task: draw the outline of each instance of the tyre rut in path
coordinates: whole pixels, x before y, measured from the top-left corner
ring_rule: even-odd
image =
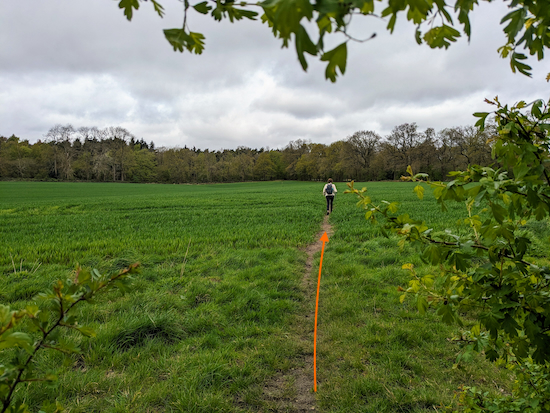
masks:
[[[305,299],[301,309],[289,333],[289,340],[294,340],[299,350],[299,354],[295,360],[293,367],[288,371],[277,376],[265,385],[263,395],[268,411],[300,413],[313,411],[317,410],[315,395],[313,391],[313,340],[315,307],[318,267],[314,269],[314,255],[322,250],[321,236],[326,231],[330,239],[333,231],[326,215],[321,230],[316,236],[315,242],[307,246],[305,251],[307,255],[305,269],[301,282],[301,286]]]

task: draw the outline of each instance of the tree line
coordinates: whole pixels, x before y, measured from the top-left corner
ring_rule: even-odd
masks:
[[[14,135],[8,138],[0,135],[0,179],[31,179],[38,180],[161,183],[192,183],[231,182],[257,180],[326,180],[329,176],[338,181],[351,180],[394,180],[405,174],[408,164],[415,170],[426,172],[434,179],[443,179],[449,171],[463,169],[471,164],[485,165],[491,163],[491,142],[495,135],[494,128],[486,128],[483,132],[473,126],[447,128],[437,132],[432,127],[420,132],[415,123],[405,123],[393,128],[390,134],[384,137],[372,131],[358,131],[344,139],[327,145],[299,139],[288,143],[283,149],[257,149],[241,146],[236,148],[213,151],[194,148],[175,148],[155,147],[154,143],[138,139],[123,127],[84,127],[76,128],[71,125],[56,125],[47,132],[44,139],[33,144]]]

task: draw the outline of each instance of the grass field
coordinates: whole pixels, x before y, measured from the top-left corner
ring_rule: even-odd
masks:
[[[64,366],[62,356],[43,353],[38,362],[38,369],[57,368],[60,379],[54,386],[35,384],[18,392],[35,410],[45,400],[57,399],[72,412],[180,412],[274,412],[276,403],[265,397],[264,386],[278,374],[292,374],[305,350],[296,339],[296,319],[300,312],[309,311],[315,303],[307,301],[301,286],[306,261],[305,246],[313,242],[323,220],[325,207],[320,183],[281,182],[204,185],[166,185],[0,182],[0,302],[21,307],[58,278],[65,279],[77,263],[105,271],[118,269],[133,262],[142,262],[131,293],[110,292],[95,305],[81,308],[82,319],[98,331],[95,339],[76,338],[85,352]],[[408,277],[400,265],[410,261],[426,272],[411,248],[397,249],[395,240],[383,238],[366,222],[352,195],[343,195],[344,184],[337,184],[339,191],[330,221],[335,231],[325,251],[321,293],[318,360],[319,387],[316,410],[326,412],[434,412],[454,403],[453,396],[460,384],[477,385],[491,391],[507,391],[507,373],[479,358],[453,369],[458,348],[447,340],[454,330],[438,321],[435,315],[419,316],[411,303],[400,304],[397,285],[406,285]],[[371,198],[398,201],[405,210],[442,228],[457,221],[457,206],[444,216],[432,200],[417,201],[408,183],[368,183]],[[285,411],[295,411],[290,403]]]

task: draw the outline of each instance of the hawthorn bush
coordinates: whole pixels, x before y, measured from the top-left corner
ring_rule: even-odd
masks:
[[[400,243],[411,242],[419,245],[423,261],[434,266],[437,272],[419,276],[410,263],[402,266],[411,273],[411,279],[401,298],[402,303],[409,295],[413,297],[421,314],[433,307],[445,323],[456,323],[464,329],[458,340],[463,346],[462,358],[473,352],[483,352],[488,359],[504,363],[517,374],[513,394],[491,399],[475,388],[464,387],[459,402],[466,412],[490,411],[495,412],[550,412],[550,269],[547,258],[536,252],[533,240],[526,229],[534,220],[547,223],[550,212],[550,102],[537,100],[527,105],[524,101],[510,107],[501,104],[497,98],[486,102],[497,107],[494,113],[498,134],[491,141],[494,163],[489,166],[470,165],[466,170],[449,173],[450,182],[434,182],[424,173],[415,174],[408,168],[409,176],[402,179],[419,183],[414,189],[421,200],[424,194],[423,182],[432,188],[434,196],[444,212],[448,202],[459,202],[465,205],[462,223],[469,229],[435,231],[424,222],[398,212],[398,204],[384,201],[378,205],[373,204],[365,188],[358,190],[350,183],[348,191],[357,195],[369,221],[374,222],[381,217],[383,233],[392,232],[401,236]],[[478,127],[483,129],[490,113],[476,113]],[[466,330],[460,314],[467,314],[475,323]]]

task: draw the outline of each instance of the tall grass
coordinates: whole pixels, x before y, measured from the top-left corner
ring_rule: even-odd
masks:
[[[421,274],[438,270],[424,265],[418,257],[418,253],[412,246],[397,247],[398,238],[383,238],[377,227],[369,224],[355,204],[357,200],[351,196],[338,198],[338,209],[329,218],[336,232],[328,244],[324,256],[321,299],[319,352],[321,357],[319,402],[323,411],[338,412],[411,412],[445,411],[445,406],[456,408],[458,401],[455,395],[461,385],[480,386],[492,392],[506,391],[510,383],[507,371],[488,362],[481,356],[456,366],[456,355],[461,349],[449,339],[458,332],[456,327],[443,324],[437,315],[430,312],[424,316],[419,315],[413,302],[399,303],[398,285],[406,287],[410,276],[400,267],[405,263],[413,263]],[[374,202],[383,200],[400,202],[400,213],[408,212],[412,217],[430,222],[438,230],[454,227],[461,216],[462,204],[451,204],[446,215],[432,199],[418,200],[410,183],[365,183]]]
[[[302,298],[298,285],[305,260],[300,248],[312,242],[323,215],[323,200],[314,184],[278,182],[263,184],[254,183],[200,186],[45,183],[0,183],[0,300],[20,307],[57,278],[64,278],[77,263],[102,269],[114,269],[135,261],[142,262],[142,273],[136,281],[134,292],[126,297],[113,292],[106,302],[88,308],[82,316],[98,330],[95,340],[81,339],[85,354],[72,360],[72,365],[62,368],[61,380],[56,387],[35,386],[27,398],[36,407],[44,400],[56,398],[76,411],[149,411],[169,409],[191,411],[238,411],[249,405],[260,405],[258,385],[279,370],[288,367],[294,348],[284,343],[286,326]],[[61,358],[55,355],[42,359],[43,367],[61,365]],[[30,270],[37,262],[41,264],[37,271]]]
[[[304,351],[296,336],[296,317],[312,308],[300,285],[306,261],[304,247],[314,240],[324,216],[323,184],[291,182],[247,183],[211,185],[161,185],[0,182],[0,301],[21,307],[57,278],[65,278],[77,263],[106,270],[140,261],[142,270],[131,294],[109,293],[100,303],[86,308],[81,316],[98,331],[96,339],[77,338],[85,352],[66,361],[58,354],[42,355],[36,368],[57,368],[61,379],[55,386],[32,385],[28,394],[19,393],[36,409],[43,401],[57,399],[74,412],[180,411],[199,412],[258,412],[273,409],[263,395],[264,385],[277,375],[291,376]],[[329,412],[435,411],[440,405],[453,403],[453,393],[459,385],[477,383],[490,389],[506,389],[506,374],[479,359],[453,370],[456,347],[447,340],[454,330],[440,323],[433,314],[421,318],[410,304],[399,305],[397,286],[406,284],[408,277],[400,268],[404,261],[422,265],[411,249],[399,250],[394,240],[379,237],[379,232],[365,221],[352,196],[342,196],[344,185],[340,184],[333,214],[329,217],[336,231],[326,247],[320,305],[318,409]],[[369,184],[372,199],[397,200],[426,219],[434,219],[441,227],[457,219],[442,216],[434,202],[415,200],[411,185],[394,183]]]

